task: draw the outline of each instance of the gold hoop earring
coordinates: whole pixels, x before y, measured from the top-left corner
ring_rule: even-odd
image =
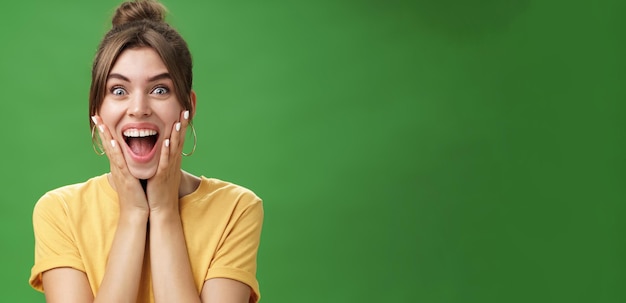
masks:
[[[91,132],[92,143],[92,147],[95,153],[99,156],[101,156],[105,154],[105,152],[103,148],[101,143],[97,144],[95,143],[98,141],[95,137],[95,131],[96,125],[93,125]]]
[[[190,156],[195,152],[197,143],[197,137],[195,129],[193,125],[194,124],[190,124],[192,132],[193,138],[193,147],[191,151],[192,152],[186,153],[181,151],[181,154],[184,156]]]

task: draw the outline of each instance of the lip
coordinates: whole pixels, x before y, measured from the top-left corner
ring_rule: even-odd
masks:
[[[141,163],[146,163],[150,162],[156,153],[159,142],[160,133],[159,129],[156,125],[149,123],[129,123],[124,125],[121,129],[120,134],[120,138],[122,138],[123,143],[127,152],[127,153],[134,162]],[[157,133],[157,140],[154,146],[151,151],[147,154],[143,156],[136,155],[130,148],[127,144],[125,139],[124,132],[129,129],[140,129],[155,130]]]

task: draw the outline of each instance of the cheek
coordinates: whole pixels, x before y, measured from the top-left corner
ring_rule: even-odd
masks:
[[[173,126],[174,123],[179,121],[183,110],[177,103],[175,106],[169,105],[165,105],[161,107],[158,109],[159,115],[162,121],[171,126]]]
[[[120,121],[124,114],[124,110],[119,107],[114,106],[114,103],[108,102],[105,100],[97,113],[112,134],[115,135],[115,128],[118,122]]]
[[[112,102],[108,101],[105,99],[100,107],[98,111],[98,114],[102,117],[112,118],[117,117],[123,114],[124,110],[124,109],[120,103]]]
[[[165,134],[167,137],[171,137],[171,132],[175,129],[174,128],[175,123],[179,122],[181,115],[182,111],[182,107],[178,106],[163,106],[158,109],[159,115],[158,113],[159,118],[163,123]]]

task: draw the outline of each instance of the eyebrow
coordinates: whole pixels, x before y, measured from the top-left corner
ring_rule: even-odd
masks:
[[[171,77],[169,73],[165,72],[154,76],[149,78],[148,77],[148,82],[152,82],[157,80],[166,79],[171,79]],[[122,80],[128,82],[132,82],[128,78],[123,75],[117,73],[113,73],[108,75],[107,80],[108,80],[113,78]]]

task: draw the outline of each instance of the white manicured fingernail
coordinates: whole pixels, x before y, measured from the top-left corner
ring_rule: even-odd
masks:
[[[189,111],[185,111],[183,115],[185,120],[188,120],[189,116]]]
[[[114,149],[116,145],[116,144],[115,140],[111,140],[111,145]]]
[[[177,122],[175,126],[176,130],[176,131],[180,131],[181,125],[181,124],[179,121],[178,124]]]
[[[169,139],[166,139],[164,143],[166,147],[169,147],[170,141]]]
[[[97,125],[97,123],[98,125],[97,120],[95,116],[91,116],[91,118],[93,122],[93,123]]]
[[[103,134],[104,130],[104,126],[103,125],[99,125],[98,127],[101,133],[102,132]]]

